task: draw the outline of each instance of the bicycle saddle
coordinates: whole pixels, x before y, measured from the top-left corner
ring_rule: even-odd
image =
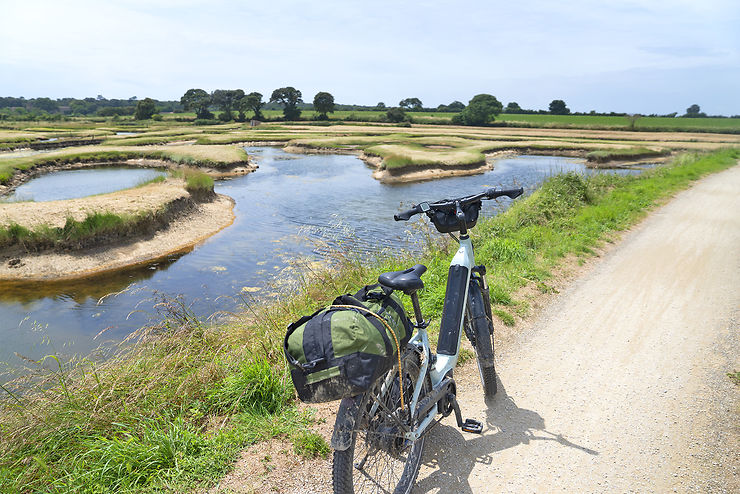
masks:
[[[424,284],[420,277],[427,269],[424,265],[418,264],[410,268],[406,269],[402,271],[388,272],[381,274],[378,279],[379,283],[386,287],[403,291],[405,293],[409,294],[424,287]]]

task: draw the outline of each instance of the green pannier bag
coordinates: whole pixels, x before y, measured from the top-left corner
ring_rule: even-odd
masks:
[[[292,381],[302,402],[320,403],[357,395],[365,391],[397,362],[399,349],[404,349],[412,333],[412,326],[405,312],[399,296],[389,289],[378,285],[368,285],[352,296],[348,294],[336,298],[332,305],[300,319],[289,326],[284,342],[284,351],[291,370]],[[391,333],[385,323],[392,328]],[[382,318],[383,322],[371,312]]]

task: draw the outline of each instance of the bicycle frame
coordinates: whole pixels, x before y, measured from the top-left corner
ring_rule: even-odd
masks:
[[[451,262],[449,272],[440,330],[440,340],[438,344],[438,352],[431,370],[429,366],[432,358],[427,329],[421,323],[416,333],[412,336],[410,343],[420,348],[424,355],[420,373],[416,383],[410,405],[410,410],[416,410],[423,383],[428,371],[431,380],[432,390],[436,389],[448,374],[455,368],[458,359],[468,295],[468,290],[472,269],[474,265],[474,255],[472,243],[468,235],[462,235],[459,240],[459,247]],[[418,428],[405,434],[406,439],[413,441],[419,438],[433,421],[438,411],[434,406],[421,421]]]

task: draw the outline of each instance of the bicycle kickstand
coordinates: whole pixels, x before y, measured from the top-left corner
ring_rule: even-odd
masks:
[[[483,424],[477,420],[471,419],[465,419],[463,422],[461,411],[458,403],[454,394],[448,392],[447,399],[451,405],[455,413],[457,424],[463,431],[471,433],[481,434],[483,430]]]

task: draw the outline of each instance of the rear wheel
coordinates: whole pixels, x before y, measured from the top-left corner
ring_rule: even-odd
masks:
[[[405,494],[410,493],[419,471],[424,443],[424,436],[413,442],[406,440],[401,424],[407,424],[408,403],[411,398],[416,381],[420,373],[420,361],[418,353],[414,351],[406,351],[402,357],[402,368],[405,408],[401,410],[399,381],[397,365],[390,372],[391,385],[384,390],[383,383],[387,380],[381,379],[368,391],[362,397],[358,408],[350,446],[347,450],[334,452],[333,471],[334,494],[351,494],[384,493]],[[426,377],[422,391],[422,397],[431,387]]]
[[[497,385],[494,361],[493,327],[490,315],[490,304],[485,298],[478,281],[472,279],[469,288],[468,308],[465,320],[466,332],[475,350],[481,379],[484,391],[484,396],[487,401],[493,398],[497,391]]]

